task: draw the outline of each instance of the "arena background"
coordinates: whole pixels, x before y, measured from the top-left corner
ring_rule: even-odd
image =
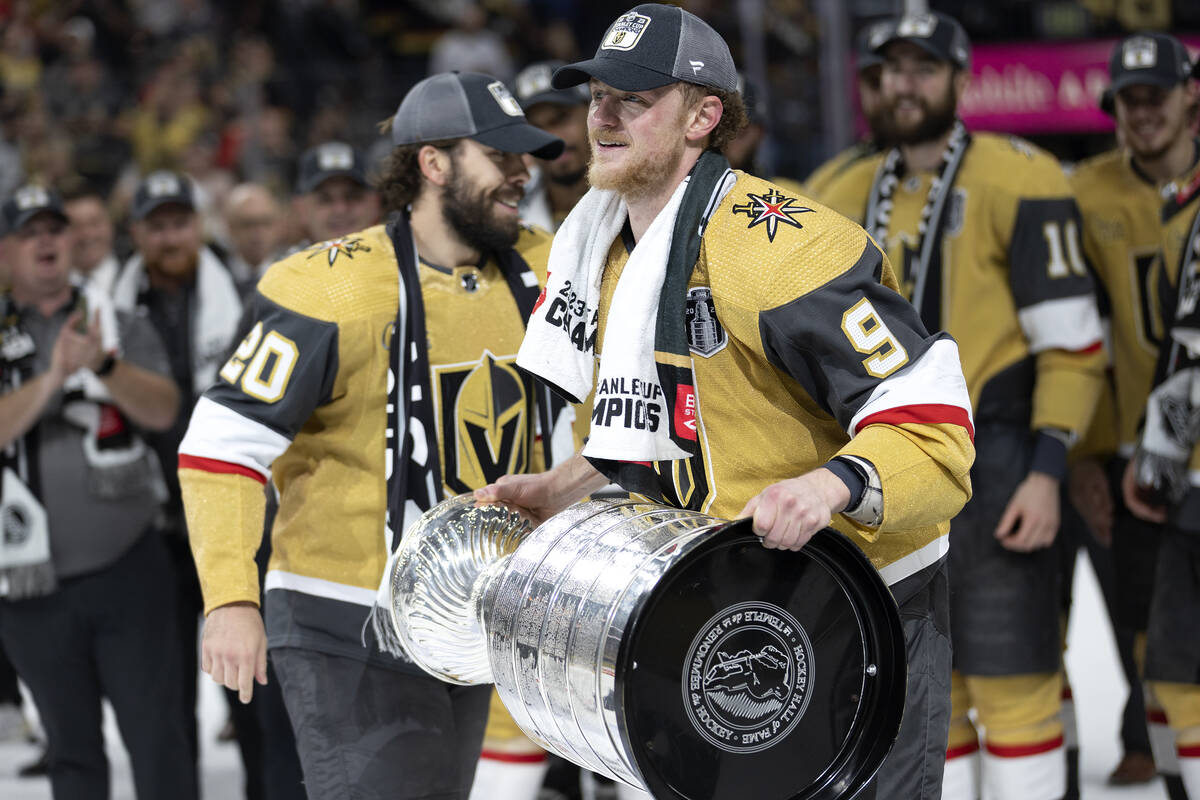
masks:
[[[375,125],[390,115],[407,89],[433,69],[480,69],[507,79],[529,61],[552,57],[567,60],[592,53],[608,22],[631,3],[560,0],[409,0],[0,0],[0,194],[5,195],[22,180],[39,180],[67,191],[90,185],[108,194],[116,219],[124,221],[137,176],[161,166],[189,171],[211,204],[239,180],[259,181],[286,197],[292,190],[296,158],[307,146],[330,139],[348,140],[381,158],[388,150]],[[1096,107],[1112,42],[1131,30],[1167,30],[1200,51],[1200,3],[1195,0],[933,0],[930,7],[957,16],[972,37],[974,82],[963,108],[971,128],[1020,133],[1070,162],[1112,147],[1111,122]],[[854,139],[860,127],[853,98],[852,37],[863,25],[899,10],[900,0],[694,0],[681,4],[711,22],[729,41],[739,65],[760,89],[770,135],[759,157],[763,173],[799,178]],[[1068,661],[1078,707],[1085,800],[1165,798],[1161,783],[1129,789],[1107,789],[1103,778],[1118,758],[1117,727],[1125,690],[1091,571],[1079,569]],[[202,754],[205,798],[237,797],[241,781],[235,747],[214,742],[226,712],[214,686],[205,678],[202,693]],[[10,800],[50,798],[45,779],[16,779],[16,768],[38,755],[33,744],[0,743],[0,797]],[[110,715],[106,733],[114,763],[114,798],[133,797],[126,759]],[[209,232],[220,238],[219,222]]]

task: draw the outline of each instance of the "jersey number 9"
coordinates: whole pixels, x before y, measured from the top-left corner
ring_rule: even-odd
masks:
[[[869,375],[880,379],[884,379],[909,361],[907,352],[880,317],[868,299],[864,297],[843,314],[841,328],[856,351],[863,354],[870,354],[862,362]]]
[[[220,371],[220,376],[231,384],[239,384],[247,395],[266,403],[275,403],[283,397],[298,357],[298,349],[293,341],[272,330],[263,335],[263,322],[258,322],[241,343],[228,361]]]

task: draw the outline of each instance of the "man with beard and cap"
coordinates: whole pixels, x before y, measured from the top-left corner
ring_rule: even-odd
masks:
[[[872,41],[882,57],[881,91],[895,148],[849,167],[827,190],[824,200],[852,218],[859,218],[902,270],[902,283],[929,330],[944,329],[957,339],[975,413],[977,458],[971,479],[977,493],[951,525],[951,615],[954,649],[953,710],[943,793],[947,800],[975,800],[980,764],[988,793],[998,799],[1057,800],[1067,792],[1061,698],[1057,531],[1067,449],[1088,427],[1103,386],[1103,336],[1091,280],[1079,245],[1080,214],[1062,169],[1052,157],[1017,138],[988,134],[970,135],[955,113],[969,79],[970,45],[960,23],[938,12],[903,17]],[[987,735],[983,754],[968,712],[973,707]]]
[[[298,214],[307,243],[324,242],[362,230],[377,223],[380,217],[380,198],[368,181],[365,157],[361,151],[347,143],[332,141],[320,144],[304,152],[300,158],[293,206]]]
[[[192,723],[189,729],[194,755],[198,753],[195,713],[197,692],[197,638],[202,600],[193,560],[189,551],[179,483],[175,475],[175,453],[187,427],[191,408],[198,396],[213,382],[223,357],[235,340],[241,304],[233,277],[211,249],[204,244],[194,189],[188,175],[160,170],[145,176],[135,191],[131,208],[134,253],[122,267],[112,287],[113,302],[119,310],[139,313],[150,321],[165,345],[172,375],[183,397],[181,408],[169,429],[149,437],[163,470],[167,491],[166,503],[158,523],[167,543],[177,574],[179,648],[187,677],[184,702]]]
[[[1177,759],[1178,781],[1167,786],[1171,798],[1200,797],[1200,632],[1197,628],[1200,612],[1200,439],[1200,164],[1195,164],[1175,181],[1161,210],[1162,229],[1158,311],[1164,325],[1160,356],[1146,407],[1140,440],[1122,479],[1123,500],[1132,512],[1161,531],[1148,620],[1144,675],[1152,695],[1160,702],[1172,735],[1170,744]],[[1168,85],[1165,69],[1156,83],[1169,93],[1158,116],[1150,114],[1137,138],[1153,133],[1164,118],[1173,119],[1179,85]],[[1196,87],[1193,81],[1185,87],[1189,102],[1195,103]],[[1192,79],[1200,78],[1199,63],[1192,68]],[[1122,89],[1117,90],[1116,101],[1120,109]],[[1156,759],[1167,748],[1155,748]]]
[[[555,86],[590,85],[591,188],[556,234],[546,295],[530,322],[517,364],[576,399],[597,387],[590,436],[581,453],[543,475],[510,475],[476,493],[477,500],[521,506],[534,520],[544,519],[610,481],[661,502],[724,517],[749,516],[767,548],[799,549],[825,525],[837,529],[871,558],[900,605],[910,667],[903,722],[894,748],[875,779],[876,797],[937,798],[940,788],[949,710],[950,659],[945,561],[950,519],[970,496],[969,470],[973,457],[969,403],[954,341],[944,334],[930,335],[899,293],[888,261],[862,229],[833,212],[753,176],[729,170],[720,150],[746,121],[733,62],[723,38],[701,19],[672,5],[644,4],[619,17],[608,29],[594,58],[557,71]],[[609,413],[635,401],[620,392],[635,380],[644,415]],[[661,315],[678,322],[661,326],[677,338],[655,337]],[[575,302],[561,300],[569,280]]]
[[[1133,516],[1121,500],[1120,478],[1135,447],[1166,327],[1158,302],[1163,287],[1178,285],[1177,258],[1159,259],[1162,225],[1160,214],[1164,200],[1188,184],[1185,177],[1200,158],[1200,147],[1191,130],[1191,120],[1197,104],[1197,85],[1190,77],[1192,61],[1185,47],[1175,37],[1160,33],[1137,33],[1116,44],[1110,59],[1111,85],[1102,106],[1113,115],[1124,146],[1083,161],[1069,176],[1083,216],[1082,245],[1097,277],[1109,321],[1113,388],[1111,413],[1098,418],[1088,439],[1096,456],[1076,461],[1071,470],[1072,498],[1099,540],[1110,543],[1114,593],[1113,623],[1132,694],[1121,729],[1125,755],[1109,781],[1119,784],[1151,780],[1157,767],[1163,773],[1171,798],[1183,797],[1172,738],[1152,693],[1148,693],[1146,719],[1128,718],[1131,710],[1141,711],[1139,671],[1133,664],[1134,640],[1146,636],[1158,546],[1164,527]]]
[[[882,58],[871,46],[874,36],[881,35],[895,22],[891,20],[881,20],[866,27],[856,36],[855,60],[857,96],[859,107],[868,128],[867,135],[830,159],[814,170],[804,183],[806,194],[820,200],[823,192],[831,182],[849,167],[861,160],[877,153],[886,146],[885,117],[881,101],[880,82]]]
[[[481,748],[490,686],[452,686],[429,677],[403,655],[383,619],[370,615],[386,562],[409,524],[444,497],[482,487],[505,472],[525,472],[572,452],[571,424],[556,425],[570,410],[514,367],[516,352],[543,282],[550,237],[522,226],[517,211],[528,177],[523,154],[550,160],[561,153],[562,141],[530,125],[504,83],[480,73],[442,73],[425,79],[409,90],[389,124],[393,148],[379,181],[390,222],[309,247],[271,266],[249,301],[248,334],[222,368],[218,381],[197,404],[178,458],[190,533],[205,598],[203,669],[248,701],[264,677],[268,647],[295,732],[309,798],[462,798],[467,796]],[[272,479],[280,492],[262,614],[254,556],[261,534],[264,482]],[[490,429],[502,422],[513,437],[492,451]]]
[[[186,678],[177,643],[174,580],[161,535],[153,527],[160,508],[160,477],[143,432],[168,429],[179,407],[179,393],[172,382],[163,345],[146,319],[114,310],[103,290],[72,284],[68,218],[57,194],[39,185],[25,185],[6,198],[2,208],[13,285],[0,295],[0,514],[5,534],[0,542],[0,642],[31,691],[47,735],[48,774],[55,799],[107,797],[110,773],[103,733],[102,700],[110,700],[130,759],[138,797],[193,799],[198,796],[195,762],[189,748],[182,694]]]
[[[536,174],[531,167],[532,180],[521,205],[522,220],[552,232],[556,229],[588,188],[587,177],[588,144],[587,139],[587,109],[589,98],[585,87],[575,87],[565,90],[554,89],[550,83],[553,72],[565,63],[560,61],[543,61],[526,66],[517,76],[514,82],[515,94],[531,124],[563,140],[565,149],[555,160],[536,165]]]

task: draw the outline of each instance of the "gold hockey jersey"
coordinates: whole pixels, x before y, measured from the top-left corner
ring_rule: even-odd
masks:
[[[1174,286],[1178,265],[1172,265],[1170,274],[1161,275],[1162,260],[1158,258],[1162,237],[1160,217],[1163,196],[1152,180],[1137,169],[1129,154],[1116,149],[1083,162],[1068,176],[1083,217],[1082,239],[1084,251],[1097,276],[1101,308],[1110,321],[1109,348],[1112,364],[1118,448],[1126,458],[1132,453],[1146,401],[1153,380],[1159,348],[1165,335],[1159,293],[1164,278]]]
[[[867,158],[879,152],[878,148],[871,140],[861,140],[833,156],[815,169],[803,183],[803,193],[810,198],[823,202],[825,193],[833,182],[846,170],[862,159]],[[870,187],[869,183],[863,190],[865,196]]]
[[[387,561],[385,448],[390,334],[397,318],[399,288],[393,241],[383,225],[338,240],[315,245],[274,264],[259,283],[251,305],[251,331],[220,373],[220,380],[199,400],[180,450],[180,474],[191,540],[207,611],[235,601],[258,603],[259,587],[254,557],[262,535],[264,481],[273,479],[281,499],[272,534],[273,551],[266,578],[266,606],[286,608],[286,630],[267,622],[271,646],[298,645],[364,659],[360,633]],[[446,494],[474,490],[504,474],[532,471],[541,465],[533,391],[513,363],[524,333],[524,319],[496,261],[446,268],[419,263],[436,431],[411,431],[417,447],[438,447]],[[516,247],[527,263],[526,286],[544,283],[550,236],[525,229]],[[559,443],[567,455],[575,451],[569,425],[565,425],[567,441]]]
[[[884,505],[882,526],[871,530],[839,514],[832,524],[862,548],[891,585],[935,563],[947,552],[949,522],[970,495],[969,470],[974,456],[971,419],[954,343],[947,335],[930,336],[896,289],[888,262],[863,230],[829,209],[758,178],[738,172],[738,180],[709,220],[687,292],[686,317],[694,380],[698,447],[693,459],[655,463],[658,500],[726,517],[736,515],[748,500],[773,483],[808,472],[842,453],[871,461],[882,478]],[[597,355],[601,352],[612,296],[633,242],[621,236],[612,244],[601,287]]]
[[[1105,360],[1100,322],[1090,276],[1079,243],[1079,211],[1061,167],[1053,157],[1018,138],[983,133],[973,137],[947,202],[939,276],[930,275],[922,317],[931,329],[939,327],[956,338],[978,423],[989,420],[1026,421],[1034,429],[1052,428],[1080,436],[1086,431],[1102,389]],[[918,253],[920,218],[934,175],[912,172],[901,177],[896,189],[884,249],[898,271],[905,296],[914,295],[912,266]],[[861,223],[875,175],[886,154],[880,154],[850,166],[829,186],[824,199],[835,209]]]

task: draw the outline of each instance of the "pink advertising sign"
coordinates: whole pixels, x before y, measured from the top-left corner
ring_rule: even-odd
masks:
[[[1112,120],[1098,108],[1098,98],[1109,82],[1108,59],[1116,39],[1052,43],[1028,43],[975,46],[972,52],[972,80],[960,108],[961,115],[970,129],[1025,134],[1100,132],[1113,130]],[[1179,37],[1193,52],[1200,51],[1200,37]]]

